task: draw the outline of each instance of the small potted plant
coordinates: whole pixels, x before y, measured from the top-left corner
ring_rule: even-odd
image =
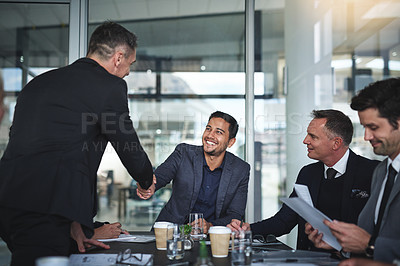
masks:
[[[180,226],[181,236],[183,239],[184,244],[184,248],[185,250],[189,250],[193,248],[194,244],[194,242],[191,236],[192,226],[188,224],[186,224]]]

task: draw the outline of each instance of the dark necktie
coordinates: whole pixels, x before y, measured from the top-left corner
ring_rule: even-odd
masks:
[[[378,218],[376,226],[377,231],[379,232],[379,230],[384,212],[390,195],[394,182],[396,174],[397,176],[397,172],[390,164],[389,168],[389,172],[386,183],[379,210]]]
[[[337,172],[336,170],[332,168],[328,168],[326,171],[326,175],[328,180],[333,179],[337,173]]]

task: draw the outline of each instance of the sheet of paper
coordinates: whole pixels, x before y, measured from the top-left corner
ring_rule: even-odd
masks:
[[[294,197],[290,198],[285,198],[280,200],[290,207],[304,219],[308,222],[321,233],[323,233],[323,240],[335,249],[339,251],[341,250],[341,246],[337,240],[332,234],[329,228],[323,222],[323,220],[327,220],[332,221],[331,219],[315,208],[313,207],[310,208],[310,205],[300,198],[298,197]]]
[[[311,206],[314,206],[309,192],[308,186],[300,184],[295,184],[294,186],[297,196],[302,199]]]
[[[117,254],[72,254],[69,258],[69,265],[72,266],[107,266],[116,264]],[[148,264],[151,259],[152,261],[152,255],[150,254],[139,254],[132,254],[132,257],[123,262],[127,264],[140,265],[144,265]],[[135,258],[141,258],[141,261],[140,261]]]
[[[118,254],[72,254],[69,258],[69,265],[74,266],[96,265],[102,266],[103,265],[112,265],[116,263],[117,255]]]
[[[98,241],[105,242],[111,242],[115,241],[124,242],[145,243],[155,241],[155,236],[151,235],[129,235],[121,234],[118,238],[108,239],[97,239]]]
[[[136,239],[136,236],[131,235],[119,234],[121,235],[117,238],[107,239],[97,239],[98,241],[105,242],[122,241],[128,240],[131,239]]]
[[[145,243],[154,242],[155,240],[155,236],[153,235],[135,235],[135,238],[123,238],[119,241],[126,242],[141,243]]]

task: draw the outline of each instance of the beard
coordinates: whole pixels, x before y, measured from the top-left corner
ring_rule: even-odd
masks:
[[[211,156],[219,156],[222,152],[221,151],[217,151],[215,148],[214,150],[208,151],[204,151],[205,153]]]
[[[213,149],[208,151],[204,149],[204,144],[203,147],[204,151],[207,155],[214,156],[218,156],[225,152],[228,146],[228,143],[226,143],[219,148],[217,147]]]

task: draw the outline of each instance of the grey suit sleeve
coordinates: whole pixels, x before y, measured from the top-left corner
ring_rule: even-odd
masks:
[[[390,263],[395,259],[400,257],[400,217],[399,212],[400,208],[399,185],[399,178],[395,184],[391,193],[397,196],[389,198],[388,206],[386,207],[384,216],[378,236],[375,241],[374,259],[377,260]],[[375,169],[373,176],[371,196],[360,215],[358,221],[359,226],[371,234],[372,234],[374,227],[374,220],[375,210],[383,179],[385,179],[387,160],[383,160]]]
[[[155,170],[155,174],[157,182],[156,185],[156,190],[157,190],[165,186],[172,181],[175,177],[182,160],[182,151],[183,147],[180,143],[175,149],[173,153]]]
[[[400,239],[397,239],[393,237],[389,238],[390,237],[378,237],[375,241],[375,245],[374,260],[377,260],[386,262],[390,263],[395,259],[400,258]]]

